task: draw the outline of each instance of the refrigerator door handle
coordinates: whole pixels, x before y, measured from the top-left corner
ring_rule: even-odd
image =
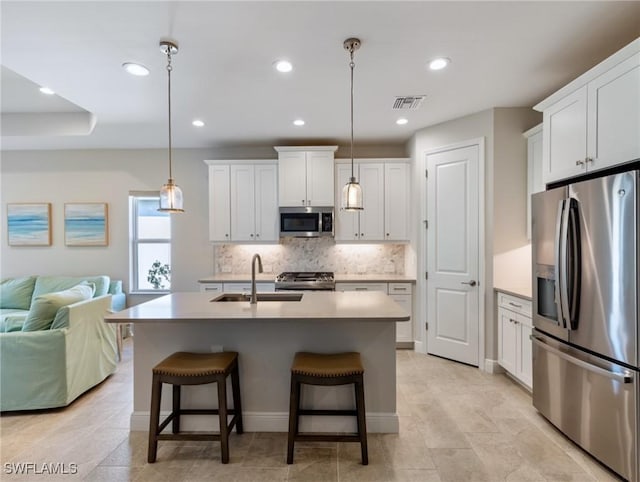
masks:
[[[558,209],[556,221],[555,240],[556,251],[555,252],[555,264],[554,268],[555,274],[555,295],[561,326],[566,329],[567,328],[568,306],[566,302],[566,286],[565,282],[566,278],[567,222],[566,207],[568,204],[566,199],[561,199],[558,204]]]
[[[566,269],[570,271],[564,281],[566,289],[566,296],[564,300],[567,304],[566,314],[567,318],[567,327],[569,330],[578,328],[581,285],[581,246],[579,222],[579,203],[575,198],[570,198],[566,204],[566,219],[568,228],[568,232],[566,240],[567,244],[566,254],[567,258]]]
[[[574,357],[545,343],[539,336],[531,335],[530,337],[533,343],[534,343],[542,349],[552,353],[565,360],[584,369],[625,384],[632,383],[633,379],[632,375],[628,372],[620,373],[612,372]]]

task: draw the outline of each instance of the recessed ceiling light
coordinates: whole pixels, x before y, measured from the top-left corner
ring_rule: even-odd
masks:
[[[122,66],[126,71],[132,75],[137,76],[147,76],[149,73],[149,69],[142,65],[135,63],[127,62],[122,64]]]
[[[206,124],[201,120],[195,119],[192,123],[193,126],[198,127],[202,127]]]
[[[47,87],[40,87],[39,89],[41,93],[48,95],[52,95],[56,93],[51,89]]]
[[[408,123],[408,119],[404,118],[400,118],[396,120],[396,124],[400,125],[404,125]]]
[[[296,126],[301,126],[305,125],[305,121],[301,119],[297,119],[293,121],[293,124]]]
[[[441,58],[436,58],[430,61],[429,66],[430,70],[440,70],[445,68],[451,61],[449,58],[443,57],[439,57]]]
[[[285,73],[292,71],[293,67],[291,63],[289,61],[285,60],[279,60],[273,63],[276,69],[280,72]]]

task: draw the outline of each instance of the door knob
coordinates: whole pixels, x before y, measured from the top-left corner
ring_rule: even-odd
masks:
[[[474,280],[470,280],[469,282],[461,282],[461,284],[466,284],[472,286],[472,287],[476,285],[478,283]]]

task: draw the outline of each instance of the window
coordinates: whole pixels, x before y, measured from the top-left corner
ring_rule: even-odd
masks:
[[[131,243],[130,252],[131,292],[169,292],[171,287],[171,219],[168,213],[158,211],[159,201],[159,192],[151,193],[136,193],[130,195],[130,233]]]

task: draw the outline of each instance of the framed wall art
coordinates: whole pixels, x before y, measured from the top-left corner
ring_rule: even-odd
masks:
[[[64,210],[65,245],[70,246],[108,246],[108,207],[107,203],[65,203]]]
[[[8,244],[11,246],[50,246],[52,242],[51,227],[51,203],[7,203],[7,222]]]

